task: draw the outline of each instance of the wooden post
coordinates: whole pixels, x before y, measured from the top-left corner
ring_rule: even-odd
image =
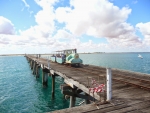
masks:
[[[75,107],[75,105],[76,97],[74,96],[70,96],[70,103],[69,108],[74,107]],[[75,91],[76,90],[72,89],[72,93],[75,93]]]
[[[42,68],[42,83],[44,86],[44,79],[45,73]]]
[[[33,76],[35,74],[36,64],[35,60],[33,63]]]
[[[44,79],[44,85],[47,86],[48,86],[48,73],[45,72]]]
[[[37,65],[36,75],[36,79],[39,78],[40,74],[39,71],[40,67],[41,66]]]
[[[32,60],[30,58],[30,68],[32,65]]]
[[[106,71],[107,69],[107,79],[106,77],[107,81],[106,80],[107,83],[107,101],[110,101],[112,97],[112,79],[111,68],[107,68]]]
[[[54,98],[55,94],[55,75],[51,75],[52,79],[52,98]]]
[[[33,60],[31,60],[31,69],[33,69],[33,64],[34,64]]]
[[[85,104],[90,104],[90,101],[87,99],[85,99]],[[88,96],[88,94],[84,92],[85,96]]]
[[[43,86],[47,86],[48,84],[48,76],[45,71],[45,69],[42,69],[42,82]]]
[[[37,75],[37,62],[35,65],[35,69],[34,74]]]

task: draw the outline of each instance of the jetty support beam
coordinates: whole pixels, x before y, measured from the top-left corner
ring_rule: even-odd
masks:
[[[70,106],[68,107],[74,107],[75,105],[75,103],[76,97],[80,98],[85,99],[85,103],[88,104],[90,103],[90,99],[92,101],[96,101],[96,99],[93,99],[95,98],[91,96],[86,93],[81,94],[79,93],[84,92],[82,90],[77,88],[77,87],[72,88],[70,85],[66,84],[62,84],[60,88],[62,93],[63,94],[68,96],[64,96],[66,97],[70,97]]]
[[[78,91],[72,92],[68,90],[64,90],[63,89],[62,94],[66,95],[73,96],[84,99],[94,101],[95,101],[97,100],[93,97],[87,94],[88,95],[82,94],[76,92]]]

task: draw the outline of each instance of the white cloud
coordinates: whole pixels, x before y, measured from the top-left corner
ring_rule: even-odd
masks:
[[[53,33],[55,29],[55,25],[54,20],[55,19],[54,10],[52,4],[53,4],[57,1],[55,0],[50,0],[52,1],[46,0],[35,0],[35,1],[38,5],[42,7],[42,11],[41,9],[35,16],[35,20],[37,24],[38,25],[32,26],[28,29],[24,31],[20,31],[20,34],[26,36],[28,36],[32,39],[30,40],[34,40],[39,38],[43,38],[43,41],[45,37],[46,38],[51,37],[51,36]]]
[[[34,0],[36,3],[44,9],[46,9],[50,7],[55,4],[58,0]]]
[[[54,22],[53,22],[55,18],[54,12],[53,11],[53,7],[49,7],[45,8],[37,13],[35,16],[35,21],[38,23],[36,24],[42,25],[40,24],[44,25],[42,24],[50,26],[54,26]]]
[[[26,0],[22,0],[25,5],[25,7],[29,8],[30,7],[29,4],[27,4]]]
[[[61,30],[58,30],[56,34],[55,34],[53,38],[58,39],[65,39],[69,40],[73,38],[74,38],[76,37],[72,34],[63,29],[59,29]]]
[[[30,14],[30,18],[33,13],[34,12],[29,10],[30,6],[26,1],[27,0],[22,0],[22,1]],[[24,6],[21,10],[22,12],[24,10]]]
[[[15,30],[14,26],[11,21],[6,18],[2,16],[0,16],[0,34],[15,34]]]
[[[40,38],[46,38],[50,37],[51,34],[53,30],[54,29],[46,25],[35,25],[37,26],[32,26],[28,29],[24,31],[20,31],[20,35],[25,36],[31,37],[29,38],[32,40]]]
[[[133,27],[125,22],[131,12],[131,9],[126,8],[128,7],[122,7],[124,8],[120,9],[116,6],[106,0],[100,0],[102,1],[96,0],[81,0],[83,1],[77,0],[71,0],[71,6],[70,8],[68,7],[63,8],[63,7],[56,9],[56,18],[58,21],[59,22],[65,22],[66,24],[66,28],[71,32],[74,34],[79,36],[83,34],[86,34],[97,37],[103,37],[114,38],[122,34],[127,32],[131,32],[134,30]],[[73,8],[73,9],[71,8],[72,6]]]
[[[141,48],[141,46],[143,46],[142,42],[139,37],[135,35],[135,29],[133,26],[126,22],[127,19],[132,10],[127,7],[124,7],[121,9],[113,4],[109,2],[106,0],[81,0],[71,0],[70,5],[70,7],[61,7],[57,8],[55,12],[56,14],[56,20],[61,23],[65,23],[65,28],[71,32],[74,36],[80,36],[84,34],[99,38],[107,38],[109,45],[106,44],[102,45],[104,46],[111,50],[112,46],[114,47],[112,48],[117,48],[122,46],[124,48],[130,48],[127,50],[130,50],[134,48]],[[96,48],[98,46],[95,44],[90,44],[88,41],[88,44],[82,43],[82,47],[87,45],[92,47],[92,46]]]
[[[108,52],[115,51],[136,51],[141,50],[147,48],[150,44],[150,31],[148,31],[149,27],[149,23],[140,23],[136,26],[145,37],[142,41],[135,33],[135,29],[133,26],[126,22],[127,19],[132,10],[127,7],[120,8],[111,3],[107,0],[70,0],[70,6],[66,7],[59,7],[55,10],[54,6],[59,0],[34,0],[42,9],[35,16],[35,20],[37,24],[24,31],[20,31],[20,36],[12,35],[0,35],[0,46],[7,47],[12,47],[21,52],[21,49],[27,53],[28,51],[38,53],[45,53],[53,51],[58,50],[73,48],[77,48],[79,52],[85,52],[104,51]],[[95,43],[92,39],[87,39],[88,41],[81,42],[80,37],[88,35],[94,38],[106,38],[108,43],[104,43],[100,42]],[[9,23],[11,29],[14,33],[14,27],[12,23],[6,18],[4,23]],[[29,7],[26,3],[25,6]],[[13,34],[12,32],[7,34]],[[0,31],[1,33],[1,26]],[[24,1],[26,0],[21,0]]]
[[[138,23],[136,26],[144,36],[146,35],[150,35],[150,29],[149,31],[150,27],[150,22],[146,22],[148,23]]]
[[[137,4],[139,2],[136,0],[131,2],[133,3],[131,4]]]
[[[150,29],[149,31],[150,27],[150,22],[146,22],[148,23],[139,23],[136,25],[137,29],[141,32],[144,37],[143,44],[149,46],[150,46]]]

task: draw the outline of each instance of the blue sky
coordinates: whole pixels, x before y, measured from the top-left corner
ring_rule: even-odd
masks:
[[[150,9],[150,0],[0,0],[0,47],[1,49],[0,54],[23,53],[49,53],[56,50],[60,50],[73,48],[77,48],[79,52],[95,52],[93,51],[102,52],[150,52],[150,31],[147,29],[150,29],[150,17],[149,13]]]

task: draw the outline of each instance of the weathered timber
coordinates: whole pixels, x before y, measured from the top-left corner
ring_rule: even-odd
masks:
[[[63,110],[53,111],[55,113],[101,113],[107,112],[112,113],[123,113],[127,112],[136,113],[149,113],[150,111],[150,82],[150,75],[141,73],[134,72],[117,69],[112,69],[112,100],[108,103],[102,103],[99,101],[94,102],[90,104],[66,109]],[[49,69],[52,77],[52,75],[58,75],[65,79],[68,83],[66,81],[67,86],[63,89],[64,93],[67,94],[77,97],[76,94],[80,95],[81,96],[79,97],[84,96],[85,99],[85,95],[79,93],[83,92],[88,94],[93,98],[93,97],[97,100],[101,99],[100,98],[99,94],[94,92],[94,96],[92,93],[89,94],[89,89],[90,85],[88,83],[88,79],[86,78],[92,78],[96,80],[98,80],[98,76],[100,76],[99,84],[100,82],[100,84],[104,83],[104,77],[106,74],[106,68],[97,66],[87,65],[83,65],[79,68],[70,67],[65,65],[60,65],[56,63],[50,62],[50,68],[49,68],[47,60],[42,58],[36,59],[35,57],[31,56],[27,56],[29,61],[34,60],[32,61],[37,61],[38,66],[39,65],[44,64],[44,68]],[[67,89],[72,88],[72,86],[79,89],[74,92],[65,92]]]
[[[89,98],[88,98],[86,99],[85,100],[85,104],[90,104]],[[89,95],[88,94],[84,92],[84,95],[89,97]],[[92,100],[93,102],[93,99]]]
[[[68,91],[64,90],[63,89],[62,94],[67,95],[74,97],[75,97],[81,98],[86,100],[97,101],[91,96],[78,93],[74,92],[76,91],[71,92],[73,91]]]

